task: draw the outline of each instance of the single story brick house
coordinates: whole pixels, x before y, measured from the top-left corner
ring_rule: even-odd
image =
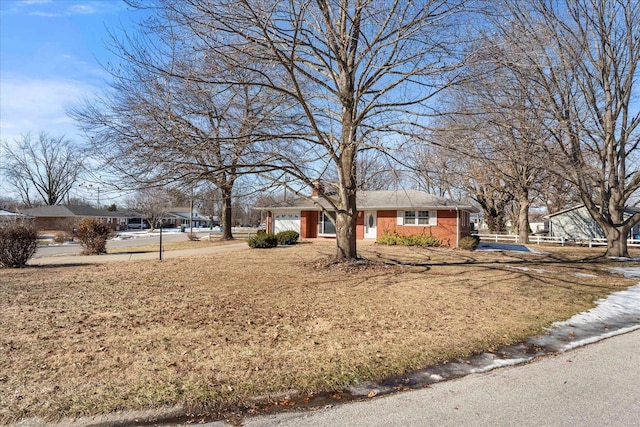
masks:
[[[479,212],[476,207],[415,190],[396,190],[392,191],[361,191],[357,193],[357,202],[358,214],[356,226],[356,238],[360,240],[367,239],[376,240],[385,233],[397,233],[402,235],[423,234],[431,235],[441,240],[444,245],[457,247],[460,238],[470,235],[470,214]],[[268,232],[276,233],[287,230],[299,231],[301,238],[335,238],[335,227],[331,219],[335,219],[335,212],[325,200],[318,197],[315,191],[310,200],[306,198],[298,198],[270,206],[259,208],[267,212],[266,226]]]
[[[23,210],[23,213],[34,217],[34,227],[38,230],[54,230],[71,231],[83,218],[96,218],[108,224],[113,230],[126,229],[128,218],[123,214],[116,211],[111,212],[86,205],[53,205],[27,209]]]

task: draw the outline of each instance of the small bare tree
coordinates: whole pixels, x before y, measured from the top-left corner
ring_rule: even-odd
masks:
[[[127,207],[140,213],[149,224],[151,228],[151,231],[154,231],[156,226],[163,220],[166,213],[170,207],[171,202],[167,192],[159,188],[149,188],[139,190],[133,198],[127,201]]]
[[[28,208],[39,202],[48,205],[55,205],[61,203],[66,198],[82,171],[83,163],[77,149],[72,142],[63,136],[57,137],[41,131],[36,139],[30,134],[24,135],[13,143],[3,142],[1,146],[3,155],[0,171],[7,181],[19,195],[22,201]]]

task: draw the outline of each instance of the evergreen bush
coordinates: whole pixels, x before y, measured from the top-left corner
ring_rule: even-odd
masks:
[[[300,235],[299,233],[295,231],[290,230],[288,231],[283,231],[276,234],[278,245],[291,245],[296,244],[298,240]]]
[[[278,242],[276,235],[269,233],[265,233],[263,234],[259,234],[253,237],[248,240],[248,245],[252,248],[272,248],[277,246]]]

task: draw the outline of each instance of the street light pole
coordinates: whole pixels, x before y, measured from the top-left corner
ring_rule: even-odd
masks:
[[[162,261],[162,254],[163,250],[162,245],[163,225],[163,222],[161,218],[160,223],[159,244],[159,260]]]

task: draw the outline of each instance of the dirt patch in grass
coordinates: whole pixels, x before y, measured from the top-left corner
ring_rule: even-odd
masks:
[[[326,268],[321,264],[335,249],[334,242],[318,242],[265,250],[249,250],[197,258],[66,267],[36,267],[0,271],[0,422],[9,423],[24,417],[40,416],[46,419],[177,405],[192,408],[222,408],[229,404],[245,403],[256,397],[277,399],[285,393],[311,393],[336,390],[365,379],[378,379],[517,341],[593,305],[593,301],[636,282],[608,273],[608,262],[592,257],[596,252],[579,249],[553,251],[552,256],[529,254],[468,252],[441,248],[419,249],[360,244],[360,254],[371,262],[371,268]]]

